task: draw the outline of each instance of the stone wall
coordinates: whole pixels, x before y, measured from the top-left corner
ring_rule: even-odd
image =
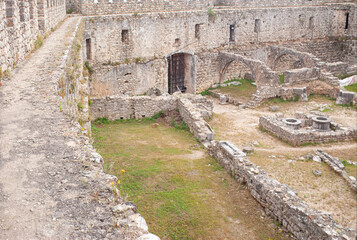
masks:
[[[133,97],[123,96],[109,96],[107,97],[91,97],[92,106],[91,107],[92,119],[102,118],[106,118],[110,120],[128,119],[135,118],[135,119],[150,118],[160,111],[169,111],[177,109],[177,96],[160,96],[156,97],[144,96],[137,96]]]
[[[279,182],[271,178],[260,168],[248,160],[244,153],[229,141],[213,141],[208,148],[209,154],[213,157],[235,178],[244,184],[246,184],[252,195],[264,208],[267,214],[275,219],[279,222],[298,239],[340,239],[349,240],[355,239],[356,235],[355,230],[348,228],[344,228],[336,223],[329,214],[318,211],[311,208],[301,199],[297,196],[295,192],[286,185]]]
[[[144,12],[184,11],[187,10],[200,10],[207,9],[211,6],[213,6],[212,0],[196,0],[192,1],[188,0],[179,0],[173,1],[157,0],[153,1],[149,0],[136,1],[138,0],[82,0],[80,7],[81,13],[85,15],[95,15],[118,14]]]
[[[91,128],[89,116],[89,88],[90,90],[89,81],[89,77],[85,74],[83,66],[83,59],[82,42],[84,31],[84,22],[80,21],[76,26],[73,26],[73,32],[72,39],[66,50],[66,54],[62,63],[61,66],[64,70],[60,77],[57,92],[61,97],[60,108],[69,116],[79,123],[89,137],[91,133]]]
[[[151,59],[155,56],[163,57],[177,51],[196,52],[202,52],[206,49],[213,49],[223,45],[246,44],[253,42],[280,42],[298,40],[310,40],[328,37],[340,37],[345,35],[344,19],[335,18],[333,13],[347,10],[341,10],[339,6],[333,5],[328,7],[294,8],[242,9],[230,10],[216,10],[213,17],[205,11],[191,11],[170,13],[166,12],[109,16],[88,17],[86,23],[86,37],[93,39],[92,44],[93,59],[98,62],[123,62],[127,59],[134,59],[139,57],[143,59]],[[306,38],[310,31],[308,21],[309,17],[313,17],[318,25],[314,26],[314,37]],[[255,28],[256,20],[260,20],[261,24],[259,29]],[[230,25],[234,27],[230,41]],[[303,13],[307,19],[300,19]],[[125,39],[121,34],[126,34]],[[355,27],[351,24],[350,29]]]
[[[87,59],[98,73],[93,79],[94,85],[98,82],[107,84],[109,86],[122,86],[121,92],[125,91],[131,94],[143,94],[149,85],[156,87],[163,91],[167,91],[167,57],[178,52],[189,54],[197,64],[195,81],[190,84],[197,93],[207,88],[217,81],[217,61],[214,57],[218,50],[230,52],[232,48],[252,44],[261,45],[265,43],[284,43],[304,41],[308,42],[329,37],[337,38],[353,33],[351,29],[355,28],[353,4],[347,4],[339,5],[333,4],[328,6],[316,6],[312,7],[255,9],[214,9],[214,13],[210,14],[206,11],[190,11],[151,13],[141,13],[117,15],[87,17],[85,37],[88,41],[88,54]],[[229,67],[226,79],[235,75],[249,72],[247,67],[240,69]],[[348,29],[344,29],[345,20],[340,13],[345,13],[349,12],[351,21]],[[138,72],[124,78],[130,78],[129,84],[121,84],[125,81],[121,75],[128,71]],[[329,59],[342,59],[340,48],[331,48],[335,57]],[[330,47],[319,41],[321,51]],[[151,70],[144,64],[155,65],[155,71]],[[103,64],[107,64],[106,71],[102,69]],[[309,18],[313,18],[314,24],[310,24]],[[134,86],[144,86],[140,90]],[[131,84],[131,89],[124,89]],[[147,4],[146,0],[141,4]]]
[[[96,67],[92,78],[96,80],[91,84],[91,95],[98,97],[124,94],[133,95],[138,95],[146,93],[150,88],[154,87],[158,89],[162,92],[167,92],[168,87],[167,74],[167,63],[166,59],[157,59],[146,62],[139,62],[140,58],[131,63],[116,64],[114,63],[105,63],[100,67]]]
[[[352,141],[357,139],[357,129],[350,127],[339,127],[333,130],[329,131],[321,131],[311,128],[299,129],[295,130],[290,128],[285,124],[283,123],[282,119],[272,116],[262,116],[259,120],[259,126],[284,141],[294,146],[297,146],[308,143],[325,143],[339,141]]]
[[[190,130],[193,134],[201,143],[205,144],[205,145],[214,140],[214,132],[213,130],[207,122],[203,118],[201,113],[197,110],[192,102],[187,99],[183,98],[179,98],[181,99],[178,99],[178,108],[181,116],[188,126],[189,126]]]
[[[338,174],[342,176],[342,177],[348,184],[354,192],[357,192],[357,182],[355,177],[353,176],[349,176],[345,169],[345,167],[342,163],[338,158],[333,157],[327,153],[322,151],[322,150],[317,149],[315,152],[320,159],[324,162]]]
[[[43,39],[44,33],[49,31],[57,25],[65,16],[65,5],[64,0],[51,1],[51,5],[47,7],[47,1],[43,2],[45,0],[25,0],[23,1],[7,0],[0,2],[0,79],[8,74],[14,67],[18,63],[27,55],[37,47],[38,47]]]
[[[207,1],[203,0],[178,0],[174,1],[156,0],[155,1],[145,0],[140,1],[134,0],[82,0],[80,3],[80,10],[82,14],[87,15],[123,14],[126,13],[144,12],[177,11],[200,10],[206,10],[211,7],[222,8],[245,8],[258,7],[265,8],[270,7],[315,6],[324,5],[330,3],[350,3],[354,0],[316,0],[312,1],[298,0],[276,1],[272,0],[264,1],[255,0],[251,1],[241,0],[211,0]]]
[[[213,140],[214,134],[213,130],[205,120],[212,117],[213,103],[204,97],[199,95],[185,94],[184,95],[176,93],[173,95],[168,95],[152,97],[150,96],[137,96],[133,97],[123,96],[116,96],[96,98],[91,98],[92,103],[91,108],[92,119],[102,118],[106,118],[110,120],[129,119],[133,118],[135,119],[150,118],[160,112],[178,110],[182,118],[190,128],[190,130],[201,142],[206,143]]]

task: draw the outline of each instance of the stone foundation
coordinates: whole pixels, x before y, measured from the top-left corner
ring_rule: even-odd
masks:
[[[271,178],[260,168],[248,160],[245,154],[229,141],[213,141],[208,148],[208,153],[213,157],[224,167],[226,171],[230,172],[235,179],[247,185],[253,197],[264,207],[267,214],[278,221],[298,239],[330,239],[353,240],[356,236],[355,230],[348,228],[344,228],[336,223],[329,214],[318,211],[311,208],[302,200],[297,196],[295,192],[286,185],[282,184]]]
[[[264,116],[260,117],[259,122],[259,126],[263,129],[271,133],[282,140],[294,146],[298,146],[303,144],[312,143],[323,143],[339,141],[351,141],[357,139],[357,129],[350,127],[343,127],[331,121],[331,131],[320,131],[311,127],[314,115],[304,115],[301,120],[302,124],[300,129],[294,129],[290,128],[282,121],[283,119],[272,116]]]

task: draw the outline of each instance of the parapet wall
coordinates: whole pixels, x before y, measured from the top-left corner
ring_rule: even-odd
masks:
[[[36,47],[40,46],[45,33],[49,31],[56,26],[59,22],[65,18],[65,4],[64,0],[48,1],[41,0],[37,1],[32,0],[22,1],[9,0],[0,2],[0,79],[6,75],[18,63]],[[50,6],[47,6],[47,2],[49,2]]]
[[[295,192],[286,185],[282,184],[271,178],[261,169],[246,158],[245,154],[229,141],[213,141],[208,148],[209,154],[213,157],[224,167],[226,171],[231,173],[234,178],[247,185],[252,195],[265,209],[266,213],[274,218],[278,221],[294,235],[298,239],[338,239],[340,240],[355,239],[357,233],[352,229],[348,228],[344,228],[336,223],[329,214],[318,211],[311,208],[301,199],[297,196]]]
[[[139,1],[135,0],[82,0],[77,6],[80,12],[85,15],[98,15],[115,14],[151,12],[177,11],[206,10],[213,7],[220,8],[248,8],[287,7],[294,7],[323,5],[331,3],[350,3],[354,0],[316,0],[312,1],[300,0],[288,0],[284,1],[266,0],[265,1],[257,0],[248,1],[244,0],[178,0],[174,1],[160,0],[143,0]]]
[[[134,0],[82,0],[80,7],[80,12],[85,15],[98,15],[115,14],[150,12],[182,11],[193,10],[200,10],[207,9],[213,6],[212,0],[174,0],[176,1],[157,0],[153,1],[149,0],[144,0],[140,1]]]

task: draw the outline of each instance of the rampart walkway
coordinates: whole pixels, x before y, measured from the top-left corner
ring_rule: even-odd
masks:
[[[103,182],[111,182],[110,177],[102,172],[99,166],[92,166],[84,162],[83,141],[77,136],[80,132],[60,110],[56,88],[58,84],[58,77],[63,70],[58,67],[61,63],[65,48],[69,43],[73,31],[80,18],[69,18],[54,32],[45,40],[44,45],[14,71],[9,81],[3,81],[4,85],[0,89],[0,239],[102,239],[106,238],[127,239],[136,239],[128,230],[121,229],[117,226],[108,202],[113,193],[109,188],[105,189]]]

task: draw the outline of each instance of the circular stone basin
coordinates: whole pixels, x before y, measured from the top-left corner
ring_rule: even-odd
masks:
[[[324,117],[317,116],[319,117],[314,117],[312,118],[313,122],[313,128],[323,131],[329,131],[330,129],[331,119]]]
[[[293,118],[287,118],[282,120],[288,127],[292,129],[297,130],[300,128],[301,124],[301,120]]]

